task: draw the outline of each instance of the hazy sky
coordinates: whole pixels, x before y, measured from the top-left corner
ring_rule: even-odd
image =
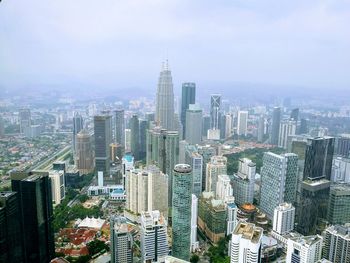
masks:
[[[344,0],[313,1],[303,0],[229,0],[200,0],[196,1],[184,0],[58,0],[3,0],[0,4],[0,85],[9,88],[17,86],[38,85],[76,85],[102,87],[117,87],[142,86],[155,88],[162,60],[168,57],[176,86],[185,81],[195,81],[200,84],[215,82],[229,83],[234,82],[264,83],[278,85],[294,85],[310,87],[350,88],[350,1]]]

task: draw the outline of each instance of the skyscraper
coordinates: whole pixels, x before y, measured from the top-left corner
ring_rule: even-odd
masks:
[[[276,207],[274,211],[273,222],[273,230],[277,233],[281,235],[282,235],[291,231],[294,229],[295,209],[290,203],[281,203]]]
[[[261,186],[260,207],[263,212],[266,213],[267,217],[271,219],[273,218],[274,210],[278,205],[284,202],[295,203],[297,182],[298,160],[298,156],[292,153],[288,153],[283,155],[278,155],[270,152],[266,152],[263,157],[263,165],[261,169]]]
[[[223,174],[227,174],[227,158],[223,156],[212,156],[209,163],[207,163],[206,168],[206,191],[209,192],[214,192],[215,194],[217,181],[218,180],[218,176]]]
[[[192,170],[190,165],[184,164],[177,164],[174,168],[173,180],[173,184],[172,215],[172,235],[173,239],[172,250],[172,255],[181,259],[186,260],[190,260],[191,238],[191,217],[192,195]]]
[[[172,203],[172,181],[173,169],[176,163],[178,163],[179,153],[179,135],[177,131],[168,131],[159,127],[155,127],[155,128],[147,131],[147,143],[146,164],[148,165],[155,164],[159,166],[160,170],[164,173],[168,174],[169,178],[169,186],[168,184],[169,194],[168,198],[170,207]]]
[[[214,95],[211,95],[210,114],[211,119],[210,124],[210,128],[214,130],[218,130],[219,128],[220,113],[221,107],[221,95],[217,94],[212,94]]]
[[[159,76],[157,93],[156,102],[156,122],[163,128],[172,131],[175,129],[174,116],[174,99],[173,86],[171,72],[169,68],[168,61],[166,61],[163,65]]]
[[[196,91],[196,87],[195,83],[183,83],[182,86],[182,91],[181,110],[181,121],[183,128],[183,137],[186,138],[186,112],[189,108],[190,103],[191,104],[195,104]]]
[[[139,160],[140,150],[140,140],[139,121],[138,116],[134,114],[130,120],[130,124],[131,136],[130,144],[131,148],[131,152],[133,153],[135,160]]]
[[[225,139],[229,138],[232,134],[232,124],[233,120],[232,119],[232,115],[230,114],[226,114],[225,117],[225,132],[224,137]]]
[[[300,125],[299,129],[298,134],[307,134],[308,132],[308,120],[303,118],[300,121]]]
[[[291,111],[290,119],[291,119],[297,122],[299,118],[299,108],[296,108]]]
[[[20,132],[21,134],[25,133],[25,129],[30,128],[31,126],[31,114],[30,109],[26,108],[22,108],[24,109],[20,109],[19,114]]]
[[[281,148],[287,149],[289,136],[292,136],[296,134],[297,123],[293,120],[286,120],[281,122],[280,127],[278,141],[278,147],[282,147]]]
[[[237,132],[238,135],[242,135],[246,136],[247,134],[247,129],[248,115],[248,111],[239,111],[238,114]]]
[[[191,252],[194,252],[199,247],[199,243],[197,237],[197,227],[198,209],[198,197],[197,199],[196,195],[192,194],[191,214]]]
[[[65,197],[65,176],[64,171],[56,171],[54,170],[49,172],[49,177],[51,181],[51,183],[52,191],[51,189],[52,195],[52,199],[54,204],[57,205],[61,203],[61,202]]]
[[[328,211],[327,218],[329,223],[334,225],[335,224],[342,224],[349,223],[350,221],[350,185],[348,184],[336,184],[331,186],[328,204]]]
[[[273,109],[272,120],[272,125],[271,132],[270,143],[274,145],[278,145],[278,141],[280,125],[281,117],[281,109],[280,107],[276,107]]]
[[[94,166],[94,159],[92,147],[91,136],[88,132],[88,131],[84,129],[78,133],[76,137],[76,146],[75,163],[77,167],[81,174],[87,174],[93,172]]]
[[[318,262],[321,258],[323,238],[317,235],[312,236],[298,236],[288,239],[287,244],[287,253],[286,262],[290,262],[292,263],[296,262],[303,263],[314,263]]]
[[[254,195],[254,190],[256,171],[256,164],[251,161],[250,159],[246,158],[241,158],[239,161],[238,170],[237,174],[233,174],[233,194],[235,198],[235,203],[241,206],[246,203],[253,203]]]
[[[23,238],[23,245],[25,258],[25,262],[31,263],[44,262],[49,262],[54,256],[55,251],[54,246],[54,235],[52,227],[53,213],[52,203],[51,182],[47,173],[42,175],[38,174],[14,173],[11,176],[12,190],[18,194],[18,198],[20,227],[21,234]]]
[[[141,214],[141,258],[142,262],[152,263],[153,262],[164,262],[165,256],[169,255],[169,251],[167,239],[167,227],[166,220],[160,212],[156,210],[157,211],[143,212]]]
[[[140,152],[139,154],[140,160],[145,160],[146,156],[147,147],[147,143],[146,139],[147,137],[147,133],[148,125],[149,125],[148,121],[143,119],[144,120],[139,120],[139,124],[140,140]]]
[[[72,145],[73,152],[75,155],[76,151],[76,137],[79,132],[83,129],[83,119],[81,115],[77,112],[74,113],[73,122],[73,126]]]
[[[131,234],[128,229],[125,218],[119,217],[118,218],[112,217],[110,223],[110,227],[111,235],[110,233],[111,243],[111,263],[133,263],[133,252],[132,248],[133,244],[133,238]]]
[[[233,192],[230,177],[227,175],[219,175],[218,178],[216,186],[216,198],[217,198],[225,201],[228,197],[229,198],[233,197]]]
[[[116,143],[120,144],[121,145],[125,148],[125,127],[124,110],[122,109],[118,109],[114,111],[115,115],[115,137]]]
[[[198,104],[190,104],[189,107],[186,112],[185,138],[188,143],[193,145],[198,144],[201,142],[202,136],[202,129],[201,131],[202,125],[202,110],[199,106]]]
[[[263,234],[263,228],[257,227],[253,224],[244,222],[239,222],[232,234],[230,256],[231,254],[231,263],[259,263],[261,259],[261,246]]]
[[[265,120],[264,116],[261,115],[259,118],[258,123],[258,142],[263,142],[265,133]]]
[[[110,176],[110,152],[109,147],[112,142],[111,125],[111,116],[107,115],[102,115],[98,116],[94,116],[94,125],[95,147],[95,164],[96,172],[103,172],[104,180],[106,184],[110,183],[114,183]]]
[[[185,163],[191,165],[192,169],[193,181],[193,194],[195,194],[197,198],[198,197],[199,197],[202,191],[202,185],[203,179],[202,181],[203,171],[203,158],[198,152],[196,147],[192,145],[188,145],[185,149]]]
[[[323,253],[323,257],[335,263],[341,263],[350,262],[350,230],[349,226],[343,225],[345,226],[339,225],[333,225],[335,226],[330,226],[325,230],[324,241]]]
[[[0,192],[0,262],[13,263],[23,263],[24,259],[22,239],[22,234],[20,226],[20,220],[19,201],[17,198],[18,194],[14,192]]]

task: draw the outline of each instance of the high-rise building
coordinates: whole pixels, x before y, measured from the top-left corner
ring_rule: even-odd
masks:
[[[72,141],[72,145],[73,153],[76,153],[76,137],[79,132],[84,128],[83,125],[83,119],[81,115],[77,112],[75,112],[73,119],[73,130]]]
[[[292,120],[284,120],[286,121],[282,121],[280,125],[278,141],[278,147],[280,147],[286,149],[287,149],[289,136],[294,136],[296,133],[297,124],[296,121]]]
[[[114,111],[115,115],[115,142],[125,147],[125,123],[124,110],[122,109],[118,109]]]
[[[181,259],[186,260],[190,260],[191,238],[191,218],[192,196],[192,170],[190,165],[184,164],[177,164],[174,168],[173,181],[173,185],[172,192],[173,190],[172,209],[172,235],[173,239],[172,248],[172,255]]]
[[[239,222],[232,234],[230,255],[231,257],[231,263],[259,263],[261,260],[261,247],[263,232],[263,228],[257,227],[253,224],[244,222]]]
[[[327,219],[330,224],[342,224],[349,223],[350,221],[350,185],[348,184],[335,184],[330,187],[330,192],[329,196],[328,209]]]
[[[203,166],[202,185],[202,190],[205,190],[206,184],[206,171],[207,163],[209,163],[212,157],[216,155],[217,155],[217,150],[214,146],[208,145],[198,145],[197,148],[198,153],[203,157]]]
[[[175,127],[174,116],[175,113],[174,108],[174,96],[172,79],[171,72],[169,68],[168,61],[166,61],[163,65],[159,76],[157,93],[156,102],[156,114],[155,116],[157,124],[161,126],[161,127],[170,131],[174,131]]]
[[[203,166],[203,158],[198,152],[196,147],[192,145],[189,145],[185,147],[185,163],[191,165],[192,169],[193,183],[193,194],[194,194],[198,197],[199,197],[202,191],[202,186]]]
[[[342,136],[337,138],[336,141],[335,154],[346,158],[350,157],[350,136],[348,135],[344,135]]]
[[[110,233],[111,243],[111,263],[133,263],[133,252],[132,248],[133,244],[133,239],[132,235],[128,229],[128,226],[125,218],[119,217],[118,218],[112,217],[110,223],[110,227],[111,235]]]
[[[191,252],[195,252],[198,248],[199,247],[199,243],[197,237],[197,227],[198,209],[198,197],[195,196],[197,195],[192,194],[191,214]]]
[[[325,231],[324,236],[323,257],[329,260],[334,263],[341,263],[350,262],[350,229],[348,225],[335,225],[333,226],[329,226]]]
[[[188,143],[193,145],[198,144],[201,142],[202,136],[202,129],[201,131],[202,125],[202,110],[199,106],[198,104],[190,104],[189,107],[186,112],[185,138]]]
[[[237,214],[238,208],[234,201],[234,198],[230,198],[232,199],[226,201],[225,203],[227,212],[227,221],[226,234],[227,236],[231,235],[237,224]]]
[[[208,130],[212,127],[210,126],[211,120],[211,116],[207,115],[204,115],[202,119],[202,136],[207,136],[208,132]]]
[[[152,263],[153,262],[164,262],[165,258],[169,253],[167,238],[167,225],[166,220],[160,212],[156,210],[157,211],[143,212],[141,214],[141,258],[142,262]]]
[[[223,200],[225,200],[228,198],[234,197],[233,196],[233,192],[230,177],[227,175],[218,175],[218,178],[216,186],[216,198]]]
[[[144,120],[140,120],[139,130],[140,134],[140,152],[139,154],[140,160],[145,160],[146,156],[147,146],[147,133],[148,125],[149,125],[148,121],[143,119]]]
[[[20,109],[19,114],[20,132],[20,133],[24,134],[26,129],[31,127],[31,114],[30,109],[26,108],[22,108],[24,109]]]
[[[78,133],[76,137],[76,146],[75,163],[77,168],[80,172],[82,174],[87,174],[93,172],[94,166],[94,159],[91,140],[91,136],[88,132],[88,131],[84,129]]]
[[[318,138],[308,139],[306,148],[305,159],[304,175],[304,179],[314,180],[318,179],[323,178],[330,180],[331,176],[333,155],[334,151],[334,137],[316,137]]]
[[[61,202],[65,197],[65,176],[64,171],[56,171],[54,170],[49,172],[49,177],[51,180],[51,184],[52,188],[51,193],[52,191],[52,199],[54,204],[57,205],[61,203]]]
[[[53,214],[51,186],[51,181],[47,173],[43,174],[28,174],[19,172],[11,174],[12,191],[17,192],[18,198],[20,229],[22,237],[25,259],[24,261],[29,263],[48,262],[54,258],[55,251],[54,246],[54,235],[52,227]]]
[[[235,203],[240,206],[246,203],[253,203],[254,195],[254,190],[256,170],[256,164],[251,161],[250,159],[246,158],[241,158],[239,161],[238,170],[237,174],[233,174],[233,194],[235,198]]]
[[[183,128],[183,135],[185,139],[186,137],[186,112],[189,108],[190,103],[191,104],[195,104],[196,91],[196,87],[195,83],[183,83],[182,86],[182,91],[181,110],[181,121]]]
[[[315,263],[322,259],[321,258],[323,238],[318,235],[313,236],[299,236],[293,237],[288,239],[287,244],[287,258],[286,262],[290,262],[292,263],[296,262],[301,263]]]
[[[219,129],[219,125],[221,105],[221,95],[217,94],[212,94],[214,95],[211,95],[210,114],[210,128],[213,130],[217,130]]]
[[[95,148],[95,166],[96,172],[103,172],[104,180],[105,184],[112,184],[114,183],[110,176],[110,152],[109,147],[112,142],[111,118],[112,116],[106,115],[101,115],[97,116],[94,116],[94,126]]]
[[[209,163],[207,163],[206,168],[206,191],[209,192],[214,192],[215,194],[217,181],[218,180],[218,176],[223,174],[227,174],[227,158],[223,156],[212,156]]]
[[[300,121],[300,125],[298,134],[307,134],[308,132],[308,120],[303,118]]]
[[[259,118],[258,123],[258,142],[263,142],[265,133],[265,119],[263,115],[262,114]]]
[[[239,111],[238,113],[237,130],[237,134],[240,135],[246,136],[247,135],[247,131],[248,115],[248,111]]]
[[[143,211],[159,210],[164,216],[168,216],[168,176],[160,171],[156,166],[149,166],[142,170],[140,169],[134,169],[126,172],[126,189],[127,197],[126,208],[135,214],[139,214]]]
[[[139,160],[140,150],[140,137],[139,124],[139,120],[137,115],[133,115],[130,121],[131,139],[130,141],[131,151],[133,153],[135,160]]]
[[[125,129],[125,152],[130,152],[131,150],[131,130],[129,129]]]
[[[158,165],[161,171],[169,176],[169,180],[168,189],[169,193],[168,197],[169,201],[169,206],[171,206],[172,194],[172,181],[173,169],[176,163],[178,163],[179,153],[179,135],[177,131],[168,131],[159,127],[156,127],[147,131],[147,143],[146,164],[149,165],[154,164]]]
[[[14,192],[0,192],[0,262],[13,263],[21,263],[25,262],[24,259],[22,238],[22,234],[20,226],[20,214],[18,202],[18,194]]]
[[[278,155],[270,152],[266,152],[263,157],[263,165],[261,169],[261,184],[260,207],[263,212],[266,213],[267,217],[271,219],[273,218],[274,210],[278,205],[284,202],[293,203],[295,202],[297,182],[298,162],[298,156],[292,153],[288,153],[283,155]]]
[[[299,108],[295,108],[291,111],[290,118],[291,119],[297,122],[299,118]]]
[[[331,177],[331,181],[335,183],[350,183],[350,158],[340,157],[339,156],[333,158],[332,171]]]
[[[294,229],[295,209],[292,204],[288,203],[281,203],[276,207],[274,211],[273,224],[273,231],[281,235],[285,234],[293,230]]]
[[[224,138],[226,139],[230,138],[231,134],[232,136],[232,131],[233,119],[231,114],[226,114],[225,117],[225,129],[224,133],[225,131]]]
[[[271,135],[270,139],[270,143],[274,145],[278,145],[278,141],[279,133],[281,118],[281,109],[280,107],[276,107],[273,109],[272,120]]]

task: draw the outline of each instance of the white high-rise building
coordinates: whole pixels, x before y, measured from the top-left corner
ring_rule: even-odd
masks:
[[[350,224],[344,225],[338,225],[330,226],[325,230],[324,235],[323,257],[333,262],[350,262]]]
[[[127,152],[131,151],[131,129],[125,129],[125,151]]]
[[[237,133],[238,135],[242,135],[246,136],[247,135],[247,131],[248,115],[248,111],[239,111],[238,114],[237,129]]]
[[[64,171],[58,171],[54,170],[49,172],[49,176],[51,180],[52,195],[52,199],[55,205],[57,205],[61,203],[61,202],[65,197],[65,184]]]
[[[234,201],[234,197],[231,198],[226,200],[225,204],[227,212],[227,222],[226,235],[231,235],[237,224],[237,210],[238,210],[237,206]]]
[[[226,114],[225,117],[225,138],[229,138],[232,134],[232,115],[230,114]]]
[[[322,248],[323,238],[318,235],[314,236],[300,236],[293,238],[288,239],[287,244],[287,252],[286,263],[292,263],[296,262],[301,263],[314,263],[321,259]]]
[[[121,217],[117,218],[112,217],[110,223],[111,235],[111,263],[133,263],[133,252],[132,248],[133,244],[133,238],[131,234],[128,229],[128,225],[126,223],[126,219]]]
[[[216,198],[219,199],[225,200],[228,198],[233,196],[233,190],[232,188],[230,179],[228,175],[219,175],[216,187]]]
[[[198,208],[198,197],[197,199],[196,195],[192,194],[192,198],[191,215],[191,252],[192,252],[196,251],[199,247],[199,243],[197,237],[197,226]]]
[[[294,136],[296,133],[297,122],[293,120],[286,120],[282,122],[281,121],[279,132],[278,142],[278,146],[282,148],[287,149],[288,145],[288,140],[289,136]]]
[[[350,158],[340,157],[339,156],[333,158],[332,170],[331,177],[331,181],[334,182],[340,183],[342,182],[346,183],[350,183]]]
[[[256,263],[260,262],[261,258],[260,259],[261,251],[261,247],[263,232],[263,228],[257,227],[253,224],[244,222],[239,222],[238,224],[232,233],[231,246],[231,263]]]
[[[273,225],[273,230],[277,233],[281,235],[285,234],[293,230],[294,228],[295,209],[292,204],[288,203],[283,203],[281,204],[275,208],[274,212]]]
[[[169,253],[167,238],[167,225],[166,220],[162,214],[157,210],[156,211],[146,212],[141,212],[141,254],[142,262],[148,262],[146,263],[155,262],[164,262],[166,257]]]
[[[156,112],[155,117],[156,121],[161,127],[170,131],[174,131],[175,127],[175,123],[174,119],[175,115],[174,104],[174,96],[172,79],[171,72],[169,68],[168,61],[162,64],[162,69],[158,81],[158,86],[156,98]]]
[[[216,185],[218,180],[218,176],[221,175],[227,174],[227,158],[223,156],[213,156],[210,161],[206,166],[206,185],[205,190],[208,192],[214,192],[215,194],[216,189]]]

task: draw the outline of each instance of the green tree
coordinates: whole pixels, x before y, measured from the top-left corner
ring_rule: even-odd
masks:
[[[195,254],[192,254],[191,259],[190,257],[190,261],[191,263],[195,263],[199,262],[199,256]]]

